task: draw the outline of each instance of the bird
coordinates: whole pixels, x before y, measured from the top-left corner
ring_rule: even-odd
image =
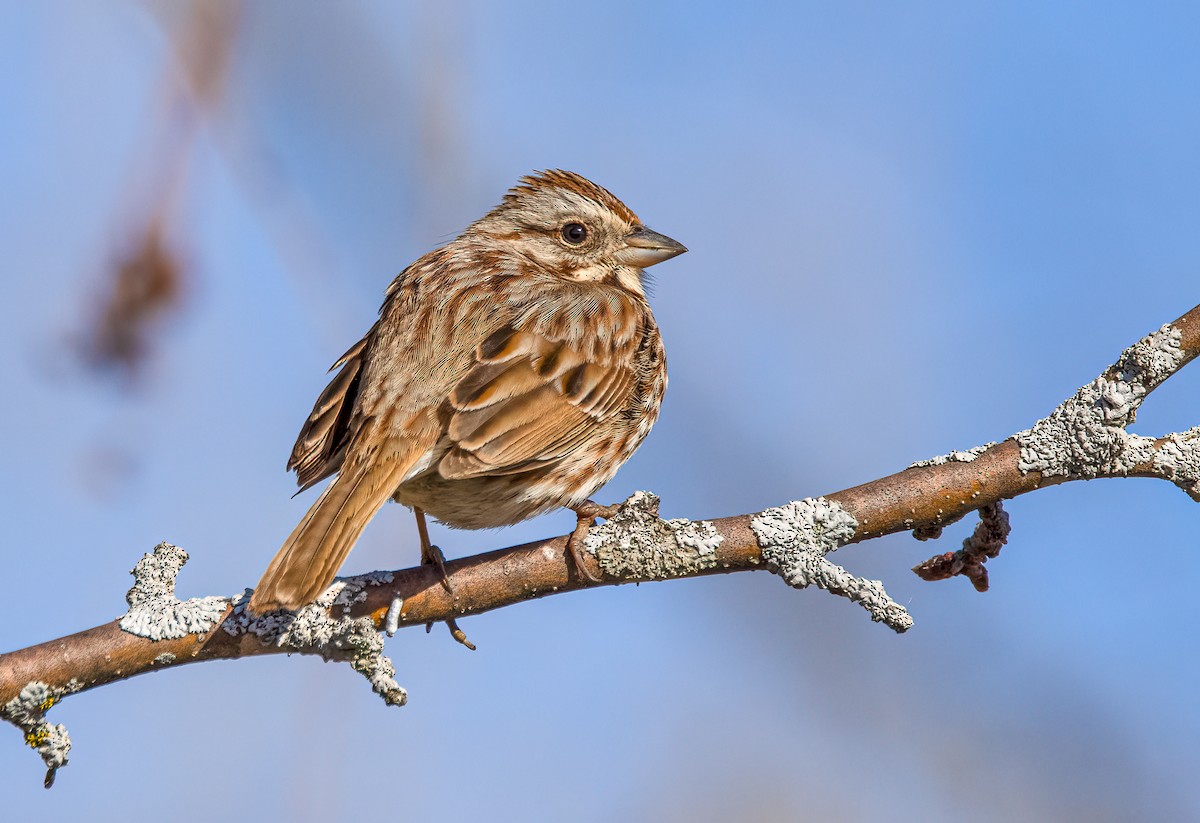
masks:
[[[647,297],[647,268],[688,251],[681,243],[647,228],[633,211],[606,189],[571,171],[546,170],[521,177],[496,206],[452,241],[414,261],[389,284],[375,325],[329,369],[336,372],[301,428],[287,465],[302,491],[333,477],[269,563],[248,604],[253,614],[302,608],[328,588],[367,523],[389,499],[409,507],[416,516],[423,563],[436,564],[449,588],[441,551],[429,542],[426,514],[452,528],[479,529],[507,526],[564,506],[577,514],[567,551],[578,573],[591,577],[581,559],[583,538],[597,517],[611,517],[615,507],[600,506],[589,499],[633,454],[656,422],[667,384],[665,349]]]

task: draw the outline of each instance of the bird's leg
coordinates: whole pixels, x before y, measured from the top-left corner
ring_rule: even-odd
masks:
[[[578,574],[583,578],[594,583],[600,582],[600,578],[593,574],[584,561],[583,554],[585,550],[584,542],[591,526],[595,524],[596,517],[611,519],[617,512],[619,506],[603,506],[592,501],[588,500],[577,506],[570,507],[575,513],[577,517],[577,525],[568,539],[567,549]]]
[[[444,555],[439,547],[432,544],[429,537],[424,511],[414,506],[413,511],[416,518],[421,545],[421,565],[435,565],[440,573],[442,585],[448,593],[453,594],[453,590],[449,582],[445,566]],[[448,628],[453,638],[472,651],[476,650],[476,646],[469,641],[454,619],[450,618],[445,621]],[[426,624],[427,633],[432,628],[433,622]]]
[[[426,565],[435,565],[440,575],[442,585],[448,593],[454,594],[446,572],[444,555],[440,549],[431,543],[428,532],[424,511],[414,506],[412,510],[416,518],[418,531],[421,544],[421,564]]]

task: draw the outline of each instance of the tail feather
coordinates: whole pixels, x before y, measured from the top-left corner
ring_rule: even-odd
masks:
[[[250,599],[249,611],[258,614],[278,609],[294,610],[312,602],[328,587],[367,523],[391,496],[403,478],[411,460],[355,460],[351,457],[336,478],[322,493],[273,558]]]

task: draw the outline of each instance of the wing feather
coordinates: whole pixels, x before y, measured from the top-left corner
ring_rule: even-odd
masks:
[[[338,359],[329,370],[340,369],[315,402],[313,409],[299,432],[286,468],[295,471],[301,492],[338,471],[344,459],[349,438],[351,416],[357,397],[367,350],[372,335],[368,334]]]
[[[475,351],[475,362],[451,393],[447,406],[450,415],[446,430],[450,446],[438,465],[439,474],[448,479],[509,474],[532,470],[555,462],[582,445],[599,421],[619,411],[625,405],[635,380],[630,368],[615,362],[591,362],[576,348],[563,341],[508,326],[489,336]]]

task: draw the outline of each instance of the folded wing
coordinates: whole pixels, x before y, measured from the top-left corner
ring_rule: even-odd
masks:
[[[630,369],[612,357],[600,362],[586,359],[576,346],[508,325],[488,337],[476,350],[474,365],[453,390],[446,404],[450,414],[446,433],[451,446],[439,463],[439,474],[448,479],[518,473],[554,464],[582,444],[602,420],[622,410],[633,388],[634,377]]]

